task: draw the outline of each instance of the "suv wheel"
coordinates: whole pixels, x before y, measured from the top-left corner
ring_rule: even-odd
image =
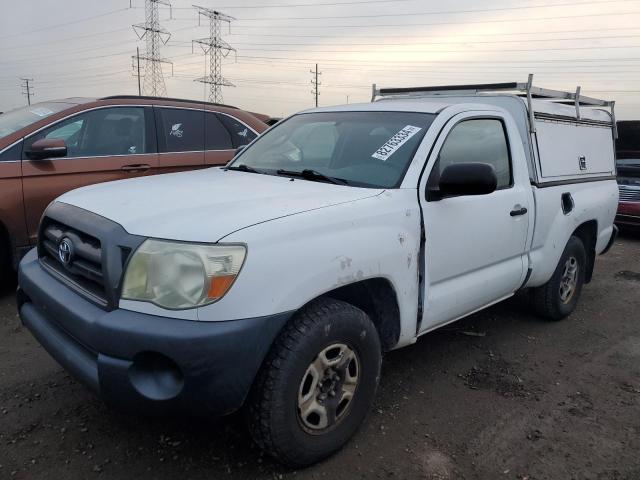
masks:
[[[295,315],[277,339],[264,364],[252,390],[247,409],[247,419],[253,438],[260,447],[281,462],[294,468],[308,466],[330,455],[342,447],[357,430],[371,406],[379,380],[381,361],[381,347],[378,333],[368,316],[361,310],[347,303],[331,299],[322,299],[312,302]]]
[[[533,289],[532,294],[532,304],[538,314],[552,320],[560,320],[571,314],[577,305],[584,282],[586,265],[586,253],[583,242],[577,237],[572,236],[569,240],[551,279],[543,286]]]

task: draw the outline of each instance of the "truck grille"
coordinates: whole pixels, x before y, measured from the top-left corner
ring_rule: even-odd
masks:
[[[619,185],[619,200],[625,202],[640,202],[640,188],[627,187],[623,185]]]
[[[73,288],[90,297],[97,303],[106,307],[107,303],[102,263],[102,250],[100,241],[95,237],[64,224],[45,218],[41,227],[40,244],[41,259],[42,263]],[[64,240],[69,250],[61,253],[61,245]]]
[[[38,254],[41,264],[47,271],[72,290],[98,306],[106,310],[113,310],[118,307],[122,280],[125,266],[130,256],[147,238],[130,234],[118,223],[78,207],[60,202],[53,202],[46,210],[40,224],[38,239]]]

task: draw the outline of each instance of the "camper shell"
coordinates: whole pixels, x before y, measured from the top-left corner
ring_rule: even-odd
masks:
[[[489,105],[507,110],[516,122],[523,144],[532,185],[543,187],[560,183],[615,178],[615,149],[611,137],[617,138],[614,101],[601,100],[581,95],[579,86],[574,93],[541,88],[532,86],[533,75],[529,75],[528,83],[506,83],[398,88],[379,88],[374,84],[372,88],[372,101],[397,100],[401,99],[433,101],[449,105],[460,104]]]

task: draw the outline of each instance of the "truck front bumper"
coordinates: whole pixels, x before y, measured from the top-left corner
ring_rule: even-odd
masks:
[[[19,268],[18,309],[21,320],[53,358],[112,407],[125,412],[158,414],[170,412],[217,416],[231,413],[242,405],[257,373],[275,337],[290,317],[291,313],[231,321],[192,321],[155,316],[118,309],[106,311],[84,299],[47,273],[40,264],[36,253],[33,249],[23,258]]]

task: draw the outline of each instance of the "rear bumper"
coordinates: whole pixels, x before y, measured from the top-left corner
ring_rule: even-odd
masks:
[[[18,310],[23,323],[55,360],[113,407],[123,411],[156,414],[169,412],[211,415],[224,415],[237,410],[243,403],[264,358],[277,334],[290,317],[291,313],[239,320],[215,322],[180,320],[121,310],[105,311],[76,294],[54,278],[41,267],[34,250],[20,264],[19,277]]]
[[[618,206],[617,214],[615,220],[615,222],[621,225],[626,226],[631,226],[640,227],[640,202],[623,202],[621,201]]]

